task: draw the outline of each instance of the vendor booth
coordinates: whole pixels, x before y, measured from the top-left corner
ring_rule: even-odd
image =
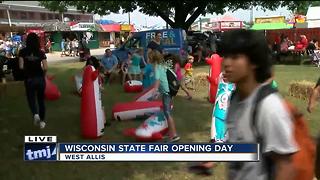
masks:
[[[285,18],[285,16],[268,16],[266,17],[261,17],[255,18],[255,20],[254,24],[251,29],[256,30],[265,30],[282,29],[289,29],[293,27],[293,24],[287,24]]]
[[[98,24],[92,23],[78,23],[70,27],[71,31],[76,32],[79,38],[80,39],[85,38],[87,42],[87,47],[90,49],[94,49],[99,48],[99,45],[98,32],[102,32],[102,30]]]
[[[242,29],[244,26],[243,21],[234,17],[233,17],[229,15],[225,15],[225,16],[218,18],[210,19],[211,26],[213,31],[220,31],[218,32],[224,31],[238,29]]]
[[[120,34],[121,28],[120,24],[110,20],[100,20],[96,22],[100,25],[101,29],[102,27],[103,32],[99,33],[99,39],[101,48],[102,47],[108,47],[111,45],[109,44],[114,44],[116,37],[116,33]]]

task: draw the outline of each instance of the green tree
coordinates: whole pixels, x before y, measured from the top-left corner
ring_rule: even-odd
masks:
[[[72,6],[84,12],[96,13],[100,15],[106,15],[112,12],[115,13],[119,13],[121,9],[124,12],[131,12],[139,8],[139,11],[150,16],[159,16],[173,28],[182,28],[187,30],[190,26],[200,15],[204,15],[208,13],[212,13],[223,14],[226,10],[234,11],[238,9],[247,9],[253,6],[260,6],[266,9],[274,10],[279,7],[284,7],[286,6],[292,10],[306,2],[303,1],[264,1],[233,1],[203,0],[178,0],[156,1],[135,0],[131,1],[122,1],[117,1],[41,1],[40,4],[50,10],[55,11],[63,12],[67,11],[68,7]]]
[[[318,6],[320,6],[320,1],[298,1],[300,2],[296,5],[294,5],[291,7],[290,8],[294,14],[297,14],[306,15],[309,7]]]

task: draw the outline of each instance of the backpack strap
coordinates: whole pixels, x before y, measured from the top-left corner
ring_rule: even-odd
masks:
[[[258,91],[256,96],[254,100],[252,113],[251,126],[253,130],[253,131],[257,138],[259,143],[261,143],[263,142],[259,140],[262,140],[261,134],[259,134],[257,126],[257,112],[260,105],[261,101],[269,95],[274,93],[278,92],[278,90],[274,88],[273,88],[271,83],[268,84],[264,85],[258,90]]]
[[[258,91],[254,100],[253,104],[252,117],[250,122],[251,124],[251,128],[253,132],[253,133],[257,139],[257,141],[260,145],[260,147],[261,149],[264,145],[263,139],[261,133],[259,133],[257,125],[257,113],[260,106],[260,104],[264,98],[265,98],[271,94],[278,92],[278,90],[272,87],[272,83],[268,83],[270,84],[263,85]],[[274,168],[273,163],[271,159],[265,156],[261,158],[265,159],[264,160],[265,165],[263,166],[267,169],[265,169],[268,173],[268,179],[275,179],[273,178],[274,174]]]
[[[266,97],[271,94],[278,92],[278,90],[274,88],[273,88],[271,83],[268,84],[264,85],[258,90],[258,91],[253,103],[252,117],[250,122],[251,127],[253,130],[254,134],[257,138],[259,143],[261,143],[262,142],[258,140],[263,140],[260,138],[262,138],[258,131],[256,126],[257,122],[256,118],[258,109],[258,105],[259,106],[261,101]],[[232,101],[233,100],[235,96],[237,91],[235,91],[231,94],[230,101]]]

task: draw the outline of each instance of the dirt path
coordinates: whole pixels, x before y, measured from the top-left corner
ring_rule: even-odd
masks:
[[[79,61],[79,57],[72,57],[64,56],[62,57],[60,56],[61,52],[52,52],[54,53],[50,53],[46,54],[48,62],[49,63],[57,63],[62,62],[60,63],[71,62],[75,62]],[[92,55],[98,57],[96,58],[101,58],[103,56],[105,49],[106,48],[99,48],[101,49],[96,49],[90,50],[91,54]]]

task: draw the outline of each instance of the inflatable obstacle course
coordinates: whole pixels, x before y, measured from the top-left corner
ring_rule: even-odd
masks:
[[[206,63],[210,65],[209,74],[209,76],[207,77],[209,84],[209,102],[214,103],[215,103],[215,99],[217,91],[218,81],[218,77],[221,71],[221,66],[223,59],[217,54],[213,54],[210,58],[206,58]]]
[[[146,89],[135,97],[135,101],[141,102],[142,101],[152,101],[153,99],[153,97],[152,97],[155,90],[154,87],[155,89],[154,85]]]
[[[160,101],[143,101],[139,102],[133,101],[135,102],[118,103],[113,106],[112,111],[112,118],[120,121],[136,119],[149,117],[150,116],[155,113],[160,112],[162,108],[162,102]]]
[[[83,77],[82,79],[82,74],[77,74],[73,77],[75,84],[76,90],[79,95],[81,95],[82,89],[82,81]]]
[[[82,96],[81,101],[81,133],[84,138],[98,138],[104,134],[105,114],[102,105],[101,98],[101,94],[98,81],[98,77],[99,73],[93,66],[89,65],[85,67],[83,75],[82,89],[81,96]]]
[[[127,81],[124,85],[124,91],[130,93],[142,92],[143,90],[143,85],[141,81],[131,80],[129,81]]]
[[[54,78],[54,76],[46,76],[45,79],[46,84],[45,91],[45,99],[48,100],[52,101],[57,100],[60,98],[61,94],[61,93],[58,88],[57,85],[52,82],[52,81]]]
[[[164,112],[159,112],[154,115],[151,116],[146,120],[137,128],[133,128],[125,129],[123,133],[124,135],[128,136],[133,137],[138,141],[146,141],[148,142],[153,141],[157,141],[163,139],[163,135],[165,135],[168,131],[168,126],[167,121],[163,113]]]

